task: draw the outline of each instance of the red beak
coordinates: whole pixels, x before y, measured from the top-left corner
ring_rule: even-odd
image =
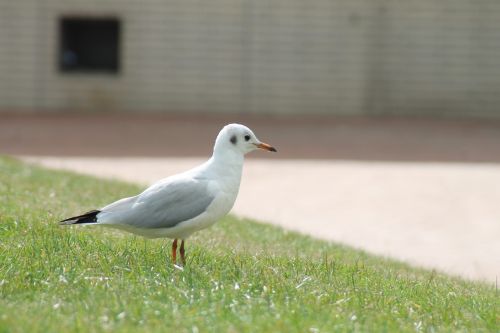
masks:
[[[260,144],[256,144],[256,145],[258,148],[272,152],[277,152],[277,150],[272,146],[266,143],[258,143]]]

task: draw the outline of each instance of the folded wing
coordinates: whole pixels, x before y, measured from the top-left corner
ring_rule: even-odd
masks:
[[[215,194],[211,194],[208,189],[208,181],[204,179],[185,179],[176,179],[166,182],[155,184],[136,197],[127,198],[123,199],[103,208],[99,216],[99,220],[106,224],[117,224],[140,228],[168,228],[173,227],[181,222],[189,220],[204,213],[215,197]]]

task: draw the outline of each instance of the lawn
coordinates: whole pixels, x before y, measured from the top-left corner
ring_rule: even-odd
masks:
[[[9,158],[0,158],[0,332],[95,332],[108,331],[135,332],[329,332],[362,331],[371,332],[498,331],[500,326],[499,293],[495,286],[466,281],[374,256],[343,246],[317,240],[271,226],[229,216],[211,228],[195,235],[186,242],[188,262],[183,271],[169,264],[171,240],[150,240],[95,226],[60,227],[56,222],[64,217],[98,207],[118,198],[137,193],[140,189],[134,185],[28,166]]]

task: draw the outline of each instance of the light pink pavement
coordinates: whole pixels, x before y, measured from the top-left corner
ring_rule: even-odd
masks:
[[[331,160],[269,160],[251,159],[246,161],[239,197],[233,210],[234,214],[268,222],[317,237],[342,243],[374,253],[402,260],[412,264],[494,284],[500,273],[500,187],[500,164],[393,162],[358,162]],[[66,169],[97,176],[125,180],[145,185],[164,177],[187,169],[200,163],[203,159],[193,158],[128,158],[24,157],[24,160],[59,169]]]

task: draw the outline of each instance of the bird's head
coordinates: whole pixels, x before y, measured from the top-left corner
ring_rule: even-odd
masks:
[[[214,152],[221,151],[233,151],[244,155],[256,149],[261,149],[273,152],[277,151],[275,148],[268,144],[260,141],[255,135],[252,130],[245,126],[240,124],[227,124],[219,133],[215,143]]]

